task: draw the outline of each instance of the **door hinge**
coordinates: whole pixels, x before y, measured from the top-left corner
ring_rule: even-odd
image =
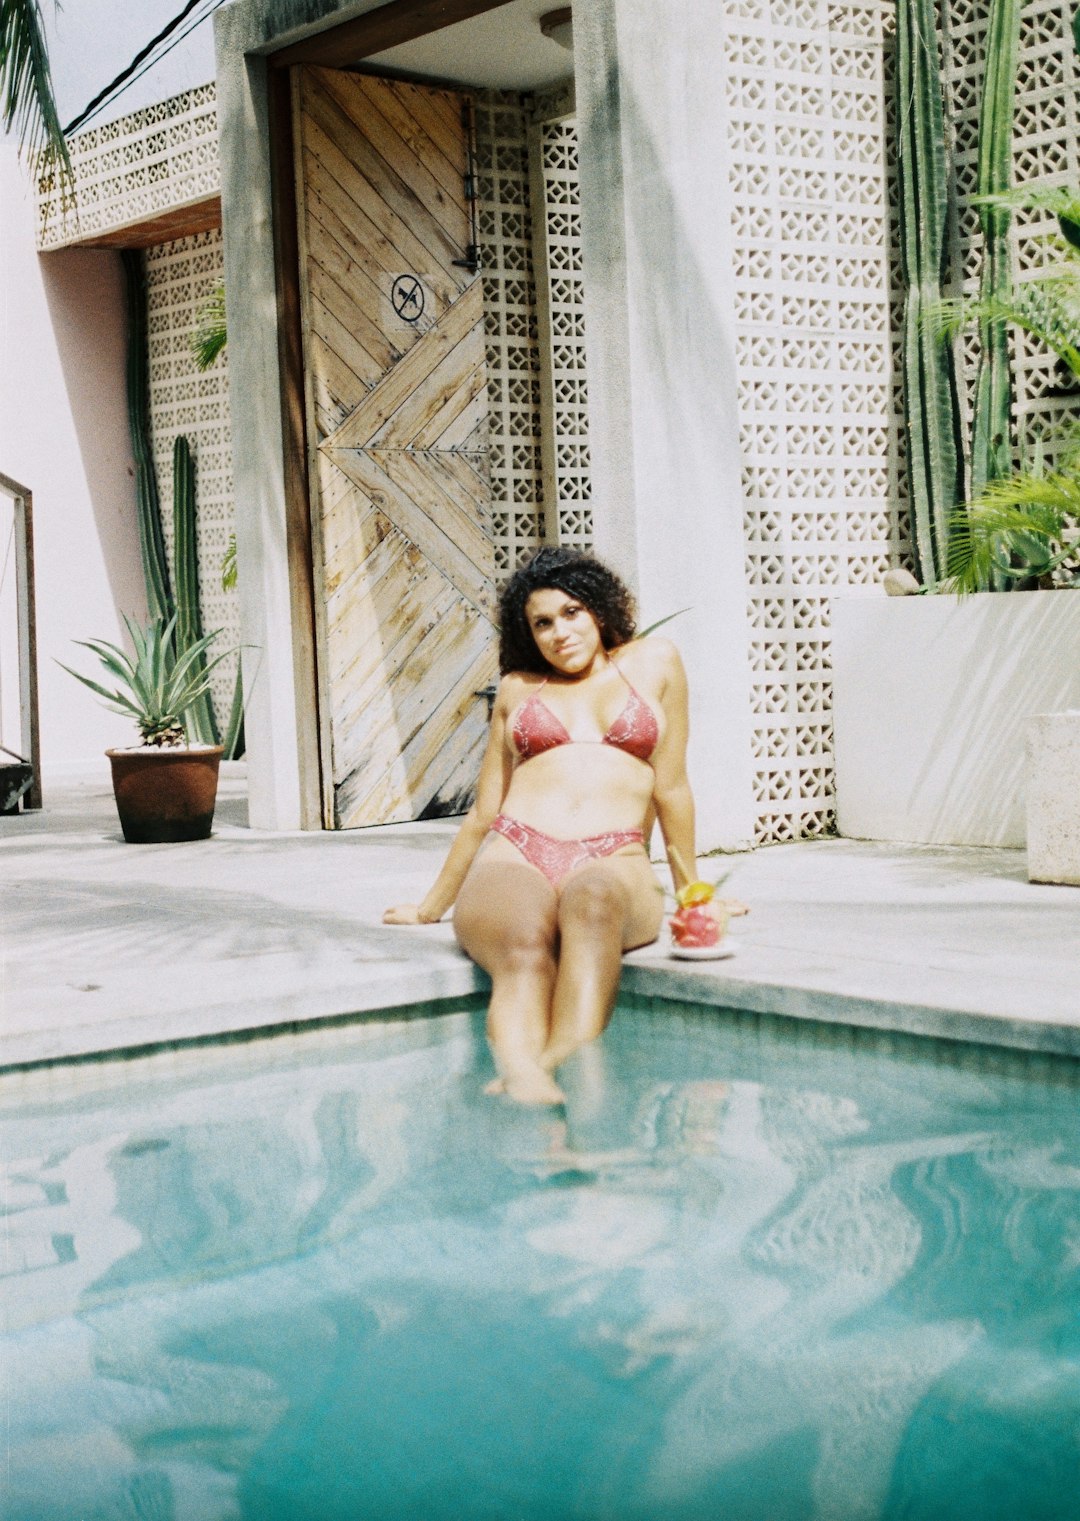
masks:
[[[476,244],[470,243],[466,249],[466,257],[452,260],[452,264],[456,267],[462,267],[467,269],[472,273],[478,272],[481,267],[479,249]]]
[[[478,233],[477,180],[476,171],[476,129],[475,102],[472,97],[467,97],[463,103],[462,118],[465,135],[466,163],[463,179],[464,195],[468,209],[470,238],[463,258],[453,260],[453,266],[467,269],[472,274],[477,273],[481,266]]]

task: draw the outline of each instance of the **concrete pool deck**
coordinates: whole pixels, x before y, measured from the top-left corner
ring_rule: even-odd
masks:
[[[434,877],[455,825],[438,822],[333,834],[270,835],[247,829],[242,774],[224,779],[213,839],[191,845],[125,846],[107,781],[49,788],[44,812],[0,819],[0,1069],[350,1015],[467,994],[485,988],[485,979],[455,946],[449,925],[394,930],[378,922],[386,903],[414,900]],[[824,840],[772,847],[732,858],[728,890],[752,904],[752,914],[734,925],[735,956],[721,962],[679,963],[650,948],[627,957],[623,985],[630,991],[734,1008],[1080,1056],[1080,889],[1028,884],[1023,852]]]

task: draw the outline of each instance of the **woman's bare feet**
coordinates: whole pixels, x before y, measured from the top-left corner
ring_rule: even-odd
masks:
[[[538,1064],[518,1066],[485,1085],[484,1092],[490,1095],[505,1095],[516,1102],[529,1105],[552,1105],[565,1103],[565,1096],[551,1075]]]

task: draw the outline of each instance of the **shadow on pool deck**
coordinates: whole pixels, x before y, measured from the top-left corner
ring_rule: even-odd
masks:
[[[129,846],[122,843],[108,786],[86,784],[50,789],[43,813],[0,819],[0,856],[4,1065],[9,1066],[354,1013],[464,994],[485,987],[484,978],[457,949],[449,925],[390,930],[379,922],[385,904],[418,898],[433,877],[455,829],[452,820],[340,833],[273,835],[248,830],[242,777],[224,780],[213,839],[189,845]],[[650,947],[627,958],[623,984],[634,991],[740,1008],[1080,1055],[1080,889],[1030,885],[1021,852],[826,840],[771,847],[736,858],[727,890],[752,904],[752,914],[732,927],[738,953],[714,963],[676,963]]]

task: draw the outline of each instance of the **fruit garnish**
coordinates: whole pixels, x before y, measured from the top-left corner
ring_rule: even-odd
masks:
[[[701,904],[679,907],[669,922],[673,939],[679,946],[703,948],[716,946],[719,942],[725,926]]]
[[[715,890],[714,884],[700,880],[689,883],[677,891],[676,898],[680,907],[687,907],[712,901]]]

